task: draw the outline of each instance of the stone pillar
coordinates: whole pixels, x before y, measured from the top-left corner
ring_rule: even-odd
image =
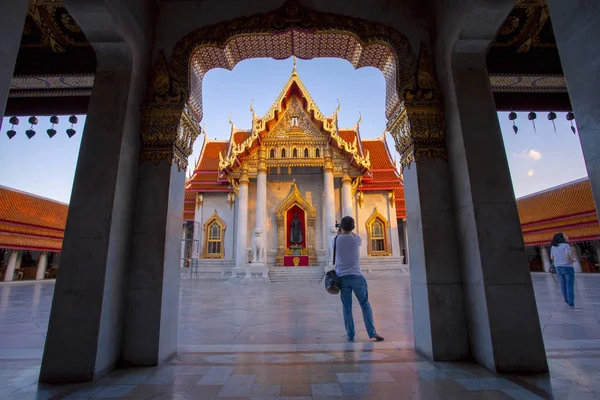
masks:
[[[462,269],[471,353],[477,362],[498,373],[523,372],[531,373],[547,371],[546,356],[529,268],[506,155],[486,65],[485,48],[478,47],[481,43],[475,42],[472,47],[465,43],[464,48],[455,46],[451,62],[439,68],[449,68],[437,75],[444,74],[444,97],[447,132],[446,140],[453,192]]]
[[[239,180],[238,207],[237,222],[237,237],[236,260],[236,267],[244,271],[247,264],[247,247],[248,213],[248,193],[249,179],[246,170],[243,170]]]
[[[264,160],[260,160],[258,168],[257,177],[256,210],[256,219],[255,232],[260,229],[260,234],[263,239],[264,245],[266,245],[266,225],[267,203],[267,169]],[[255,254],[256,258],[253,259],[253,263],[260,263],[265,264],[266,260],[262,258],[262,254]]]
[[[42,252],[38,261],[36,276],[36,280],[43,280],[45,277],[46,268],[47,264],[47,252]]]
[[[545,272],[548,272],[552,264],[550,258],[548,249],[545,245],[540,248],[540,252],[542,260],[543,268]]]
[[[123,350],[122,341],[124,330],[127,272],[131,265],[130,250],[135,204],[140,142],[140,108],[148,93],[149,51],[153,29],[151,3],[140,4],[133,14],[129,3],[113,1],[96,1],[62,0],[70,13],[83,30],[96,53],[97,66],[77,163],[60,261],[60,278],[56,281],[39,381],[56,383],[89,381],[110,372],[120,360]],[[144,338],[151,328],[146,327],[140,338]],[[177,243],[181,239],[178,226]]]
[[[600,35],[600,2],[585,0],[548,0],[547,2],[564,75],[566,80],[569,96],[577,122],[577,127],[585,162],[593,193],[597,212],[600,213],[600,99],[598,95],[600,88],[600,76],[597,71],[600,63],[600,52],[595,50],[597,39]]]
[[[570,248],[572,254],[574,258],[573,266],[574,270],[576,273],[580,273],[583,271],[581,263],[581,255],[579,250],[579,246],[576,244],[571,244]]]
[[[325,158],[325,163],[323,168],[324,182],[324,199],[325,205],[324,209],[325,213],[325,225],[326,229],[325,232],[329,232],[331,228],[335,226],[335,201],[333,169],[333,164],[328,149]],[[327,242],[325,242],[326,249],[328,245]],[[323,235],[327,237],[329,235]]]
[[[351,183],[352,183],[350,176],[348,174],[344,174],[342,178],[342,191],[343,205],[344,209],[343,216],[350,216],[354,218],[353,208],[352,195],[352,187]]]
[[[16,250],[12,250],[10,253],[8,262],[7,267],[5,272],[4,281],[8,282],[13,280],[14,273],[19,253],[20,252]]]
[[[447,163],[442,159],[429,160],[424,158],[404,169],[405,202],[407,211],[407,231],[410,260],[410,272],[415,346],[418,351],[435,361],[448,361],[469,359],[469,346],[460,265],[458,257],[457,245]]]
[[[0,36],[2,40],[0,44],[0,59],[3,61],[0,64],[0,108],[3,117],[9,92],[23,32],[25,20],[27,14],[29,1],[27,0],[2,0],[0,4],[2,11],[0,18]],[[0,117],[0,128],[2,124],[2,120]]]

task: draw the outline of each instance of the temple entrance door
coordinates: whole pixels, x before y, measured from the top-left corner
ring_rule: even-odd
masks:
[[[276,211],[276,217],[278,232],[277,236],[278,240],[276,262],[276,266],[313,266],[317,265],[315,245],[315,228],[316,212],[313,206],[300,193],[295,182],[290,192],[286,198],[282,201]]]

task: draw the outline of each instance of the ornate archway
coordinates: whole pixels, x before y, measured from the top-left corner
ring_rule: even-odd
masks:
[[[281,202],[276,211],[277,235],[278,241],[277,246],[276,265],[283,266],[287,248],[287,238],[286,234],[287,222],[287,215],[289,210],[297,206],[304,211],[304,225],[306,228],[306,248],[308,255],[308,264],[313,266],[317,265],[317,261],[315,245],[315,230],[316,212],[312,204],[305,199],[299,191],[296,184],[294,183],[290,192],[286,198]]]
[[[400,32],[388,26],[366,20],[316,11],[299,5],[296,0],[288,0],[280,9],[201,28],[188,34],[176,44],[170,62],[166,59],[164,52],[160,52],[154,71],[148,105],[143,109],[142,145],[141,162],[149,161],[157,163],[164,159],[183,168],[187,167],[187,158],[197,134],[197,123],[202,119],[202,80],[206,72],[213,68],[231,69],[243,59],[263,57],[283,59],[293,55],[305,59],[328,57],[347,59],[356,68],[371,66],[382,70],[386,84],[386,106],[387,128],[394,138],[404,167],[421,157],[445,158],[444,127],[437,82],[427,47],[422,43],[418,54],[413,50],[407,38]],[[183,117],[192,124],[184,124],[187,128],[176,134],[173,126]],[[161,137],[155,133],[157,129],[164,131]],[[196,124],[195,132],[188,126]]]

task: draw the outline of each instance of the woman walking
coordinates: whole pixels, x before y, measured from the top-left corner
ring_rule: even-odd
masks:
[[[573,263],[575,259],[567,242],[568,237],[562,233],[556,233],[552,239],[551,256],[558,277],[560,282],[562,295],[565,302],[572,308],[574,307],[574,272]]]

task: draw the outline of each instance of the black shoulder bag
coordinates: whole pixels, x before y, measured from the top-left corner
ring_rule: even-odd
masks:
[[[340,290],[340,281],[338,276],[334,268],[326,273],[325,280],[325,288],[328,293],[333,294],[338,294]],[[335,267],[336,255],[336,249],[337,235],[334,239],[333,254],[333,264]]]

